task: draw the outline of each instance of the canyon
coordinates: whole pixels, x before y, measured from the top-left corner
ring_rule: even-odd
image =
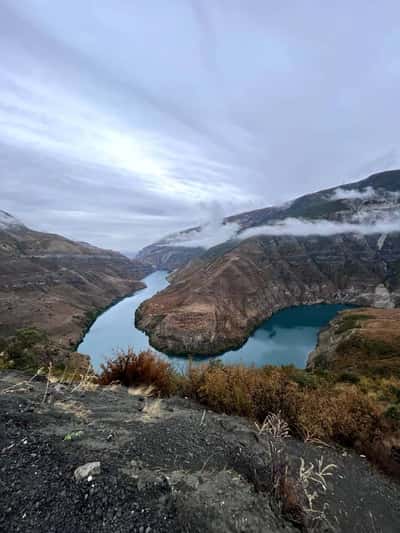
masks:
[[[190,236],[192,245],[198,228],[188,230],[177,237],[170,236],[143,251],[140,255],[141,259],[157,260],[159,267],[168,268],[172,256],[176,265],[181,246],[181,266],[172,273],[169,287],[142,303],[136,313],[136,325],[149,335],[151,344],[156,348],[167,353],[187,355],[204,355],[219,353],[241,346],[253,329],[279,309],[302,304],[327,303],[350,303],[364,306],[396,308],[400,303],[400,225],[397,218],[400,206],[400,171],[390,171],[371,176],[364,180],[302,197],[285,206],[267,208],[224,219],[223,224],[235,223],[240,228],[231,239],[200,253],[195,246],[189,262],[185,245],[185,234]],[[295,235],[282,232],[280,228],[292,220],[308,228],[303,234]],[[390,233],[379,230],[384,220],[393,220]],[[323,235],[329,221],[330,233]],[[342,233],[340,224],[344,224],[345,229]],[[173,247],[174,238],[178,244]],[[256,230],[252,237],[250,231]]]

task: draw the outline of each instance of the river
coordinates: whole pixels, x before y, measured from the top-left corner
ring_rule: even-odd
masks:
[[[217,357],[227,364],[242,363],[249,365],[262,366],[267,364],[276,365],[285,365],[292,364],[299,368],[304,368],[310,351],[316,346],[318,332],[324,326],[341,310],[350,306],[335,304],[318,304],[289,308],[278,312],[259,326],[240,349],[225,352]],[[148,286],[131,296],[127,297],[108,309],[97,318],[78,347],[79,352],[90,355],[93,366],[97,371],[106,359],[113,356],[116,350],[131,347],[137,352],[151,348],[162,357],[170,360],[176,369],[183,370],[188,362],[186,358],[165,355],[152,348],[146,335],[134,326],[135,309],[144,301],[168,285],[166,271],[156,271],[143,280]],[[195,362],[215,358],[211,357],[194,358]]]

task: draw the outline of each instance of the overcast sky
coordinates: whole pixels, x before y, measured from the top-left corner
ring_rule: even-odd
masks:
[[[172,231],[206,221],[217,212],[228,214],[285,201],[302,193],[355,180],[377,170],[400,166],[398,153],[400,122],[400,2],[381,1],[207,0],[0,0],[0,209],[8,210],[33,228],[60,233],[73,238],[125,251],[134,251]]]

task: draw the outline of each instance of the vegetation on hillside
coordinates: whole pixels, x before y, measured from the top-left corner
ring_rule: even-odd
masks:
[[[76,353],[65,349],[65,347],[50,339],[45,331],[34,327],[18,329],[12,337],[0,337],[0,369],[11,369],[26,370],[35,372],[42,367],[46,368],[51,364],[54,373],[65,372],[72,375],[81,373],[86,371],[90,362],[86,357]]]
[[[115,360],[110,360],[103,368],[98,381],[103,385],[119,382],[127,386],[143,384],[152,385],[162,395],[179,394],[196,400],[216,411],[248,417],[261,425],[270,414],[278,414],[287,424],[292,435],[308,441],[329,444],[333,443],[354,448],[391,473],[400,475],[400,465],[396,457],[400,450],[400,377],[370,377],[355,373],[311,372],[297,369],[292,366],[282,367],[267,366],[260,368],[240,366],[226,366],[218,360],[207,365],[191,366],[186,374],[177,374],[168,362],[159,359],[149,351],[137,355],[130,349],[126,354],[120,352]]]

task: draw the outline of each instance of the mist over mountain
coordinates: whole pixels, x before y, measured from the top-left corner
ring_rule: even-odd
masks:
[[[293,200],[280,206],[265,208],[240,214],[222,219],[215,218],[203,226],[183,231],[166,237],[141,251],[139,257],[150,261],[161,268],[174,268],[185,263],[188,259],[200,255],[203,251],[228,241],[238,241],[257,236],[269,235],[318,236],[357,233],[361,235],[371,235],[398,231],[400,227],[400,171],[394,170],[373,175],[361,181],[309,194]]]

